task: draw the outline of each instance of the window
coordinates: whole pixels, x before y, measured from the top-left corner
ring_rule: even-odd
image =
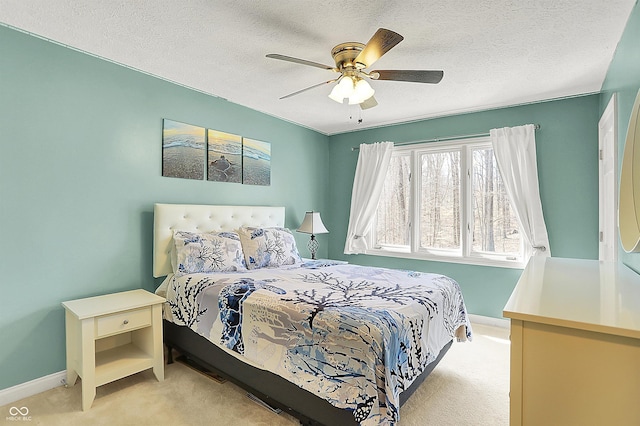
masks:
[[[370,253],[394,256],[500,266],[523,267],[526,255],[521,232],[501,179],[489,138],[476,138],[442,143],[428,143],[395,148],[376,215],[376,225],[372,237]]]
[[[405,153],[393,153],[381,196],[376,218],[377,230],[377,244],[391,247],[401,248],[410,246],[410,194],[411,156]]]

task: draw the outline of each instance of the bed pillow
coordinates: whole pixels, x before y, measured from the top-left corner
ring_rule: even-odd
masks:
[[[283,228],[264,228],[244,227],[238,230],[242,244],[246,264],[248,269],[271,268],[302,263],[302,260],[297,249],[294,237],[290,230]]]
[[[246,267],[240,239],[236,232],[219,232],[199,233],[184,231],[174,231],[174,250],[175,260],[174,273],[178,276],[194,273],[245,271]]]

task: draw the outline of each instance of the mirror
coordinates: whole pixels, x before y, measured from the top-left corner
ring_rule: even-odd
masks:
[[[640,90],[636,97],[630,118],[624,150],[622,164],[619,192],[619,229],[621,242],[623,247],[626,252],[640,252],[640,116]]]

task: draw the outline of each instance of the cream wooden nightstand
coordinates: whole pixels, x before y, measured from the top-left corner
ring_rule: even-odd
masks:
[[[162,320],[161,311],[164,298],[140,289],[124,292],[63,302],[65,310],[67,366],[67,386],[73,386],[80,375],[82,382],[82,411],[90,409],[96,394],[96,387],[144,370],[151,368],[159,382],[164,380],[164,373],[162,339]]]

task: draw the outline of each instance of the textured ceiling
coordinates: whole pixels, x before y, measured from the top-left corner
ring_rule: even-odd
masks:
[[[636,0],[437,1],[433,0],[308,1],[294,0],[265,1],[165,0],[0,0],[0,23],[7,25],[292,122],[329,134],[395,123],[595,92],[599,91],[617,44]],[[445,78],[437,85],[384,81],[372,81],[379,106],[362,112],[358,106],[339,105],[328,98],[331,87],[326,85],[280,101],[282,96],[335,77],[335,73],[317,68],[265,58],[266,53],[277,53],[332,65],[331,48],[337,44],[349,41],[367,42],[380,26],[401,33],[406,38],[374,64],[374,69],[443,69]]]

